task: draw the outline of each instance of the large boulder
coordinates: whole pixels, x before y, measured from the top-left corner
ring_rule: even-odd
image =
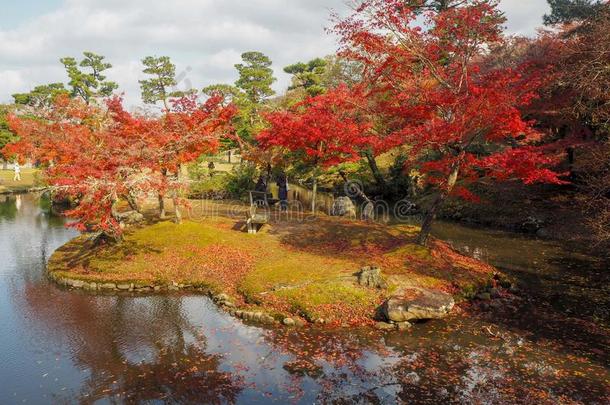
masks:
[[[392,296],[383,304],[382,311],[387,320],[398,323],[411,321],[443,318],[448,315],[455,305],[455,302],[452,296],[443,292],[412,288],[405,290],[399,295]]]
[[[348,197],[338,197],[334,202],[331,211],[332,216],[346,217],[357,218],[357,212],[356,207],[352,200]]]

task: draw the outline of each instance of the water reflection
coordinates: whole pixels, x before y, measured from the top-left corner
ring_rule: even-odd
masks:
[[[15,197],[0,200],[0,313],[2,321],[0,332],[0,404],[27,403],[267,403],[271,402],[330,403],[394,403],[400,400],[410,403],[602,403],[609,396],[608,331],[591,323],[524,299],[504,303],[502,308],[482,313],[468,306],[461,309],[467,315],[420,325],[406,333],[383,334],[370,330],[269,330],[243,324],[221,313],[206,297],[187,295],[160,296],[98,295],[66,290],[48,284],[42,270],[48,254],[76,234],[62,226],[62,220],[52,215],[47,202],[23,195],[21,209],[17,210]],[[509,260],[504,243],[525,244],[542,251],[541,245],[507,238],[494,249],[487,234],[477,241],[477,232],[454,230],[450,236],[456,245],[461,243],[485,259]],[[537,271],[518,258],[510,262],[533,278]],[[553,272],[549,269],[541,271],[543,277]]]

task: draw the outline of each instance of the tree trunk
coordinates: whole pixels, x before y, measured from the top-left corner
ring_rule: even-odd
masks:
[[[166,213],[164,199],[165,196],[161,193],[159,191],[158,195],[159,209],[159,215],[160,219],[165,219],[166,217]],[[167,177],[168,173],[167,169],[164,168],[160,170],[163,177]]]
[[[385,191],[387,189],[387,185],[383,176],[377,164],[376,160],[371,151],[366,151],[364,154],[366,158],[374,178],[377,184],[381,189]]]
[[[179,199],[178,198],[174,198],[173,201],[175,213],[175,217],[174,222],[177,224],[181,224],[182,222],[182,215],[180,211],[179,203]]]
[[[158,195],[159,209],[159,215],[160,219],[165,219],[166,215],[164,199],[164,197],[163,195],[159,193]]]
[[[457,181],[460,167],[458,163],[450,175],[447,181],[447,186],[445,190],[441,190],[435,199],[430,208],[426,213],[422,225],[420,233],[417,239],[417,243],[422,246],[426,246],[429,239],[433,223],[436,218],[438,211],[442,206],[446,199],[453,189]]]
[[[130,192],[126,195],[126,199],[131,209],[134,211],[140,212],[140,209],[138,205],[136,197]]]
[[[313,181],[312,200],[311,210],[314,215],[315,215],[316,211],[317,188],[318,188],[317,179],[317,175],[315,175]]]

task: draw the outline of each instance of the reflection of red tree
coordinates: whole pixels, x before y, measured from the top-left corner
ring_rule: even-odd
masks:
[[[215,354],[207,354],[205,337],[198,333],[183,315],[181,301],[175,298],[156,298],[154,303],[129,297],[112,297],[92,296],[81,293],[61,291],[44,284],[26,283],[23,301],[20,306],[35,323],[33,328],[42,328],[51,340],[68,337],[73,357],[78,366],[89,370],[90,376],[81,389],[80,395],[86,404],[104,398],[116,398],[129,402],[138,402],[158,399],[183,403],[215,403],[234,402],[242,387],[241,378],[219,370],[223,356]],[[136,353],[146,353],[146,359],[134,359]]]
[[[350,398],[354,391],[365,391],[369,394],[365,397],[370,400],[374,399],[378,400],[373,388],[383,384],[385,380],[394,378],[388,373],[383,372],[383,368],[367,366],[366,360],[374,356],[382,358],[390,354],[379,339],[380,335],[375,332],[353,331],[321,329],[295,329],[291,330],[280,330],[266,335],[267,341],[282,354],[289,355],[292,359],[285,362],[283,368],[291,374],[291,386],[284,387],[295,395],[304,395],[301,390],[302,382],[305,377],[314,378],[321,388],[317,399],[325,401],[341,398]],[[360,394],[351,399],[358,400]]]

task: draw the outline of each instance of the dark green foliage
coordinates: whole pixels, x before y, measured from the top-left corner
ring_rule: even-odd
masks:
[[[10,112],[10,106],[0,105],[0,158],[5,158],[1,152],[5,145],[14,141],[17,139],[16,135],[10,130],[7,121],[7,116]]]
[[[257,175],[257,170],[255,166],[250,164],[241,164],[234,167],[234,169],[230,173],[226,175],[225,184],[225,189],[232,196],[236,198],[245,198],[248,192],[254,189],[256,184],[255,179]]]
[[[551,8],[551,13],[544,16],[544,25],[550,25],[562,23],[569,23],[574,21],[583,20],[593,16],[599,9],[603,2],[598,0],[547,0]]]
[[[302,88],[311,96],[315,96],[324,93],[326,89],[324,82],[327,64],[326,60],[320,58],[316,58],[306,63],[301,62],[285,67],[284,71],[289,74],[293,75],[292,84],[288,89],[291,90]]]
[[[215,84],[202,89],[203,94],[209,97],[215,94],[221,94],[225,99],[225,103],[233,102],[238,108],[238,112],[233,121],[235,132],[243,142],[251,142],[254,136],[264,125],[260,112],[269,98],[276,93],[270,86],[277,80],[273,77],[272,63],[268,57],[259,52],[247,52],[242,55],[243,63],[235,65],[238,72],[239,77],[234,86],[227,84]],[[223,143],[224,149],[237,146],[232,139],[224,139]]]
[[[14,98],[15,104],[26,105],[34,107],[46,107],[50,106],[55,98],[60,95],[70,95],[70,91],[66,89],[63,83],[50,83],[52,84],[36,86],[33,90],[28,93],[23,93],[13,94],[12,97]]]
[[[141,89],[143,102],[149,104],[155,104],[160,101],[164,104],[165,110],[169,108],[167,102],[169,98],[183,96],[182,92],[170,90],[177,85],[175,74],[175,66],[167,56],[156,57],[148,56],[141,61],[145,67],[143,72],[153,77],[146,80],[139,80]]]
[[[95,97],[106,97],[111,95],[118,87],[116,83],[111,81],[107,81],[103,72],[111,68],[112,64],[104,62],[105,57],[91,52],[83,52],[84,58],[79,64],[74,57],[67,57],[60,59],[65,68],[70,80],[68,83],[71,89],[71,95],[74,97],[81,97],[88,105]],[[79,68],[87,68],[88,71],[83,70]]]
[[[408,155],[402,151],[396,158],[394,162],[389,169],[389,174],[387,184],[387,189],[385,194],[393,199],[399,199],[407,197],[413,197],[415,192],[411,176],[405,172],[405,167],[408,159]]]
[[[261,103],[269,97],[274,95],[275,91],[271,87],[276,80],[273,75],[273,71],[271,68],[272,62],[267,56],[260,52],[247,52],[242,55],[243,63],[235,65],[240,77],[234,84],[245,93],[250,101],[255,104]]]

